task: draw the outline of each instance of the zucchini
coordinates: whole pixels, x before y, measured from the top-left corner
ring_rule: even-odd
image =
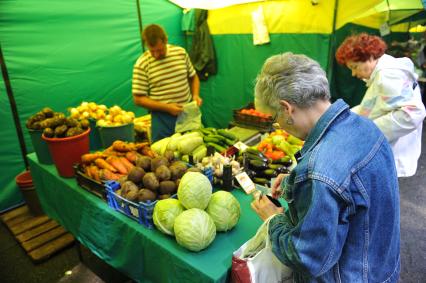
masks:
[[[247,158],[251,160],[255,160],[260,161],[266,163],[268,162],[268,159],[266,158],[261,158],[260,156],[251,154],[246,152],[243,154],[245,154]]]
[[[282,164],[280,165],[285,166],[287,167],[291,166],[293,162],[291,158],[289,157],[291,156],[286,156],[277,160],[273,160],[272,163],[275,164]]]
[[[264,170],[268,168],[268,167],[267,163],[261,161],[255,160],[250,160],[249,163],[250,167],[251,167],[255,170]]]
[[[278,173],[273,169],[267,169],[263,171],[263,175],[268,178],[272,178],[277,177]]]
[[[250,148],[250,147],[246,149],[245,152],[255,155],[257,155],[261,158],[264,159],[262,158],[266,158],[266,156],[260,151],[256,149]]]

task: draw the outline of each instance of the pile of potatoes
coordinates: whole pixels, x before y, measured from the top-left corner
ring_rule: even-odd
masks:
[[[81,120],[77,120],[71,117],[65,117],[64,113],[58,112],[54,112],[51,108],[46,107],[29,118],[26,123],[26,128],[33,130],[43,130],[43,136],[50,138],[60,138],[69,137],[81,134],[89,128],[89,121],[86,119]]]
[[[153,158],[146,156],[139,157],[136,161],[136,165],[129,173],[126,177],[119,180],[121,188],[115,192],[130,201],[135,202],[143,202],[154,201],[158,199],[167,199],[177,192],[177,190],[181,178],[188,170],[186,163],[179,161],[173,161],[172,155],[166,155]]]
[[[105,127],[118,126],[131,123],[135,117],[134,112],[122,110],[120,106],[116,105],[109,108],[105,105],[101,104],[97,104],[94,102],[87,102],[83,101],[79,106],[70,108],[69,109],[71,117],[79,120],[82,119],[93,119],[97,121],[97,126]]]

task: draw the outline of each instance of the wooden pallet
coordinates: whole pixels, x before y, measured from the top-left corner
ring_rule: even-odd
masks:
[[[39,216],[33,216],[26,205],[24,205],[0,215],[0,219],[8,228],[15,238],[34,262],[39,262],[48,259],[51,255],[74,243],[75,238],[56,222],[45,215]]]

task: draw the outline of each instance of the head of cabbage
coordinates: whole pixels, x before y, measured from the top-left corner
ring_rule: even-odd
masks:
[[[227,231],[232,229],[238,222],[240,215],[240,205],[237,199],[230,193],[226,191],[218,191],[213,194],[207,207],[206,212],[210,215],[214,222],[216,227],[217,231]]]
[[[212,193],[212,186],[209,180],[206,176],[201,173],[197,172],[187,172],[182,178],[179,184],[178,190],[177,192],[178,198],[181,203],[186,209],[197,208],[204,210],[207,206],[210,200]]]
[[[216,228],[214,223],[211,217],[203,210],[196,208],[191,208],[193,209],[186,210],[176,217],[174,225],[174,230],[177,243],[191,251],[195,251],[196,252],[204,249],[210,245],[213,241],[216,235]]]
[[[170,235],[174,235],[173,225],[174,226],[175,219],[178,215],[184,211],[184,208],[177,199],[165,199],[163,200],[159,200],[156,204],[154,208],[153,215],[153,222],[157,229],[166,234]]]

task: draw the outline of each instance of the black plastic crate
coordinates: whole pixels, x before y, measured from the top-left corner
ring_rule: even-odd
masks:
[[[101,181],[98,181],[92,178],[91,178],[85,174],[81,165],[82,164],[77,164],[75,165],[74,166],[75,176],[78,185],[96,196],[106,201],[107,201],[107,193],[105,187],[105,182]]]
[[[246,126],[252,128],[267,131],[273,130],[272,126],[275,121],[275,117],[260,117],[248,114],[242,113],[241,112],[242,110],[247,109],[254,109],[254,105],[255,104],[251,103],[247,106],[239,109],[233,110],[233,116],[234,124],[242,126]]]

